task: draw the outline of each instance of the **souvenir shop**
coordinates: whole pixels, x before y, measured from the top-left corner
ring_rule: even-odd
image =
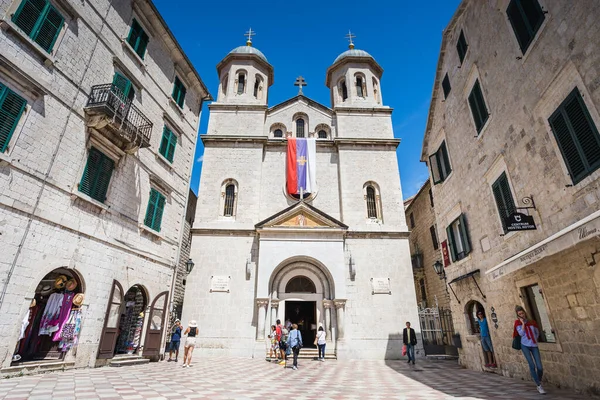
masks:
[[[144,290],[138,285],[133,285],[126,293],[124,297],[124,307],[122,307],[119,323],[119,334],[116,343],[115,350],[115,354],[133,354],[137,352],[141,343],[141,337],[144,319],[144,310],[147,304],[146,296]]]
[[[23,362],[45,360],[62,360],[67,352],[76,347],[81,326],[82,313],[81,308],[84,298],[83,288],[80,280],[73,271],[61,268],[53,271],[45,276],[38,285],[29,308],[22,319],[19,339],[16,345],[12,360],[12,365],[18,365]]]

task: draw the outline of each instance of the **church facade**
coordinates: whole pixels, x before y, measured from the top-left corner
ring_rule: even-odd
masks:
[[[396,152],[400,140],[394,137],[391,118],[392,108],[383,105],[380,81],[384,69],[368,53],[353,47],[338,56],[326,72],[326,84],[331,94],[331,107],[320,104],[301,94],[274,106],[267,106],[268,90],[273,83],[274,71],[264,55],[249,42],[233,50],[217,65],[220,82],[217,101],[211,104],[208,131],[202,138],[205,147],[202,175],[192,237],[191,257],[197,266],[187,278],[182,321],[197,320],[200,328],[197,349],[201,356],[220,355],[264,357],[270,328],[277,319],[298,324],[306,347],[311,347],[318,327],[322,326],[327,334],[327,353],[342,359],[362,358],[381,359],[400,358],[402,345],[402,330],[408,320],[419,332],[417,308]],[[286,164],[289,141],[308,142],[316,149],[308,162],[316,183],[309,191],[291,192],[286,185]],[[299,157],[298,168],[303,166],[307,159]]]

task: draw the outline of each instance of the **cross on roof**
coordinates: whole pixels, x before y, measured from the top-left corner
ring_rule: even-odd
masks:
[[[256,34],[256,32],[251,29],[251,26],[250,28],[245,34],[245,36],[249,37],[247,39],[246,45],[250,46],[252,42],[252,36],[255,36]]]
[[[302,86],[307,86],[307,84],[305,80],[302,76],[299,76],[296,80],[294,84],[295,86],[299,86],[299,90],[298,95],[304,94],[303,93],[302,88],[304,87]]]
[[[354,48],[354,44],[352,39],[356,37],[356,35],[352,34],[353,33],[349,30],[347,35],[345,37],[348,39],[349,43],[349,48],[352,49]]]

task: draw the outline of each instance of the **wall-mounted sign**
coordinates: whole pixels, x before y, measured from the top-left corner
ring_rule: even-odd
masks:
[[[371,278],[372,292],[372,294],[391,294],[390,283],[390,278]]]
[[[446,267],[450,265],[451,264],[450,259],[447,240],[446,240],[441,243],[442,247],[443,258],[444,262],[444,267]]]
[[[533,230],[537,229],[534,220],[532,216],[517,212],[512,213],[504,219],[505,225],[507,227],[507,231],[511,232],[512,231]]]
[[[225,292],[229,293],[230,291],[230,276],[211,276],[211,279],[210,292]]]

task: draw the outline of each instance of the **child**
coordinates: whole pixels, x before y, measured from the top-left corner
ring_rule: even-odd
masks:
[[[273,359],[273,354],[275,354],[275,361],[279,360],[278,359],[279,351],[279,342],[277,338],[276,330],[276,326],[272,324],[271,328],[271,332],[269,336],[268,336],[270,340],[271,344],[270,348],[269,359],[266,361],[272,361]]]

